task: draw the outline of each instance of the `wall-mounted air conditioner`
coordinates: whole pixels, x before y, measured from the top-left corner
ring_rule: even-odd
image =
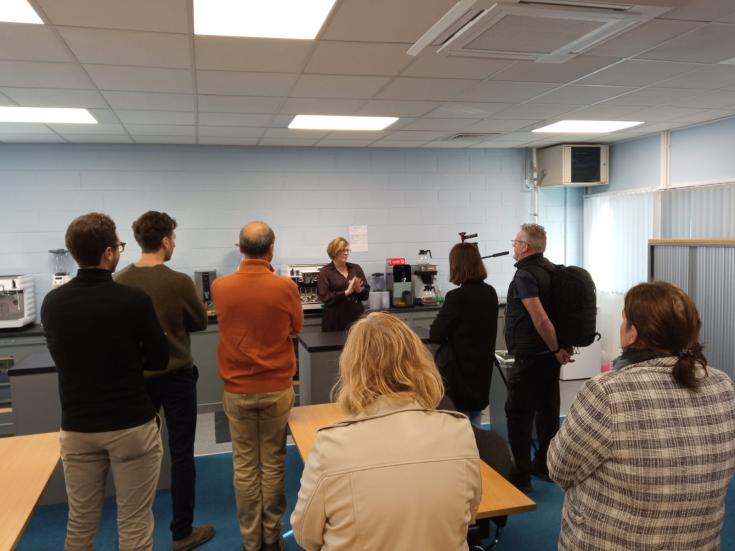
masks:
[[[608,167],[609,145],[579,144],[563,144],[537,150],[538,178],[538,186],[543,187],[584,186],[604,185],[608,183]]]

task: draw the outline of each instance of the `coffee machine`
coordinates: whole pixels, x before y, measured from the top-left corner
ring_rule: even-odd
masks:
[[[412,283],[411,266],[408,264],[396,264],[386,263],[386,283],[387,289],[390,293],[392,307],[400,308],[411,307],[414,305],[414,297],[412,289]]]
[[[21,328],[36,321],[35,303],[34,282],[32,277],[28,275],[0,275],[0,328]]]
[[[437,297],[435,287],[435,280],[437,273],[437,265],[430,262],[432,258],[431,250],[419,250],[419,261],[413,273],[413,291],[415,303],[425,306],[435,306],[437,303]]]
[[[216,270],[212,269],[212,270],[194,271],[194,281],[198,297],[202,300],[206,308],[208,318],[213,319],[216,315],[211,292],[211,286],[217,276]]]
[[[317,310],[321,308],[321,304],[318,297],[317,281],[319,272],[326,264],[293,264],[283,266],[284,274],[291,278],[296,284],[298,288],[303,310]]]

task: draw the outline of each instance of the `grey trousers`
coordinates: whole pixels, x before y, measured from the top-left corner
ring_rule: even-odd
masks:
[[[232,440],[235,494],[241,534],[245,551],[259,551],[263,543],[276,543],[280,540],[281,520],[286,508],[285,481],[286,427],[290,411],[294,401],[294,390],[290,388],[279,392],[243,394],[224,392],[224,409],[228,417]]]
[[[154,418],[145,424],[132,428],[106,432],[86,433],[61,430],[60,447],[69,507],[65,551],[90,551],[94,549],[94,542],[104,499],[107,472],[111,469],[116,491],[118,534],[120,551],[137,551],[152,550],[154,522],[152,511],[152,505],[160,472],[161,459],[163,454],[158,419]]]

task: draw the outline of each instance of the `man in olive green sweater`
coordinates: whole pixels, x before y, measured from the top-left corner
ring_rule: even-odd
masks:
[[[146,372],[147,391],[157,411],[163,406],[169,435],[169,446],[171,457],[171,491],[173,510],[171,527],[174,551],[186,551],[201,545],[213,537],[215,529],[211,526],[193,527],[195,488],[194,444],[197,414],[196,383],[199,374],[191,356],[189,332],[206,329],[207,317],[203,302],[198,298],[193,282],[188,276],[170,269],[164,263],[171,259],[175,246],[177,222],[167,214],[155,211],[148,211],[132,224],[136,240],[143,251],[140,259],[117,273],[115,277],[117,282],[144,290],[151,298],[161,325],[166,333],[169,349],[169,361],[166,371],[158,373]]]

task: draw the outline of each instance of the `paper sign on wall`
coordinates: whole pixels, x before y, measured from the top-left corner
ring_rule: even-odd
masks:
[[[352,252],[368,252],[368,229],[367,225],[354,225],[349,227],[349,236],[350,248]]]

